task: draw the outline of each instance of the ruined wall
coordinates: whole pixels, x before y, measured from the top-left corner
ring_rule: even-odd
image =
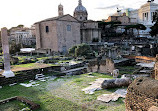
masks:
[[[113,71],[114,70],[115,70],[114,62],[110,59],[105,59],[107,60],[101,60],[100,62],[94,61],[90,61],[88,67],[88,72],[92,72],[105,73],[112,73]]]
[[[4,86],[4,85],[16,83],[23,82],[27,80],[34,80],[37,73],[38,74],[42,74],[40,73],[44,74],[48,74],[50,73],[54,75],[55,76],[63,76],[61,75],[63,74],[59,75],[59,74],[56,75],[56,73],[52,73],[52,71],[57,70],[55,71],[60,71],[60,68],[62,67],[58,66],[60,67],[56,66],[55,67],[53,66],[50,67],[38,69],[26,70],[25,71],[23,70],[24,71],[13,72],[17,74],[13,77],[7,78],[0,76],[0,86]]]
[[[156,59],[154,67],[154,77],[157,81],[158,79],[158,53],[156,56]]]
[[[125,99],[126,107],[126,111],[148,111],[152,109],[151,107],[158,107],[158,81],[150,78],[144,77],[140,77],[136,79],[135,79],[133,83],[131,84],[130,85],[127,90],[126,101]]]

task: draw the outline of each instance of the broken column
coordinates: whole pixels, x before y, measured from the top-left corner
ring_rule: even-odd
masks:
[[[4,71],[2,75],[6,77],[7,78],[15,76],[13,72],[11,71],[10,66],[10,61],[9,46],[8,39],[7,28],[2,28],[1,31],[1,37],[2,45],[4,60]]]

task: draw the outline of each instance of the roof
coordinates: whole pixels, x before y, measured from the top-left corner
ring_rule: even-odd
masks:
[[[141,6],[141,8],[149,6],[158,6],[158,4],[151,2],[147,2],[147,3]]]
[[[69,14],[67,14],[65,15],[59,16],[46,19],[38,22],[34,23],[35,24],[48,21],[60,20],[65,17],[68,16],[72,17],[74,20],[78,22],[78,20]]]

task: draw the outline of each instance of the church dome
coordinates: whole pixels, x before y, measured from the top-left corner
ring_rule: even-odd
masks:
[[[84,6],[80,5],[79,5],[75,8],[75,12],[87,12],[86,8]]]
[[[75,9],[74,12],[74,16],[77,20],[82,21],[83,21],[87,20],[88,16],[88,14],[86,8],[82,5],[82,1],[80,0],[79,1],[78,5]]]
[[[75,9],[74,13],[77,12],[86,12],[87,14],[87,10],[86,9],[82,4],[81,0],[79,0],[79,4],[78,5]]]

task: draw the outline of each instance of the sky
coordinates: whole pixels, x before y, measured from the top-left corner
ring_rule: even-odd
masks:
[[[34,24],[34,23],[42,20],[45,19],[53,17],[58,16],[58,5],[61,3],[64,7],[64,14],[69,14],[73,16],[73,13],[76,6],[77,8],[78,2],[78,0],[0,0],[0,15],[1,13],[0,20],[0,28],[5,27],[9,28],[14,27],[20,24],[22,24],[27,27],[29,27]],[[141,8],[139,7],[147,2],[147,0],[82,0],[82,5],[87,8],[88,14],[88,19],[94,20],[98,20],[107,19],[109,15],[111,15],[115,13],[118,7],[121,9],[131,8],[136,9]],[[158,3],[158,0],[155,0],[155,3]]]

